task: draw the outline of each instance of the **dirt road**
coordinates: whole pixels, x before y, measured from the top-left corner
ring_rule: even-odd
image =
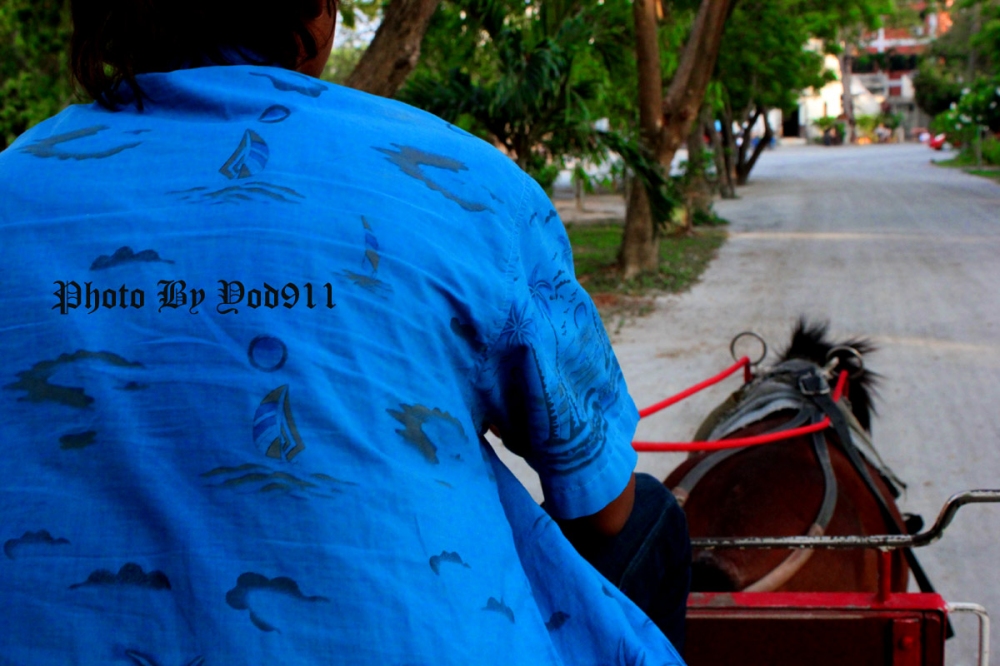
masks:
[[[948,495],[966,488],[1000,488],[1000,185],[928,163],[935,154],[922,145],[894,145],[851,148],[788,147],[764,154],[740,200],[717,203],[718,213],[731,221],[730,239],[698,285],[687,294],[660,298],[655,312],[623,328],[612,338],[635,402],[642,408],[729,365],[730,337],[747,328],[762,334],[774,348],[783,346],[798,315],[829,321],[835,336],[868,336],[880,346],[869,365],[884,376],[873,440],[885,459],[909,486],[901,507],[922,514],[930,525]],[[917,553],[940,592],[949,600],[984,603],[1000,621],[1000,505],[979,505],[962,509],[943,541]],[[640,423],[637,440],[689,439],[701,418],[737,384],[728,384]],[[958,637],[949,642],[948,665],[974,664],[976,623],[968,617],[956,620]],[[641,454],[638,468],[662,478],[681,460],[677,455]],[[521,465],[519,473],[537,496],[537,480]],[[1000,622],[995,622],[991,640],[1000,646]]]

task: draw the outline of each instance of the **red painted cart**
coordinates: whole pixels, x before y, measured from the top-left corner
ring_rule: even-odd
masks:
[[[1000,490],[972,490],[950,497],[931,530],[912,536],[889,535],[862,537],[703,538],[691,540],[696,548],[738,547],[745,548],[880,548],[880,590],[874,594],[860,593],[752,592],[748,593],[692,593],[688,603],[688,633],[686,658],[690,666],[747,665],[794,666],[943,666],[947,618],[950,613],[969,612],[978,615],[980,626],[978,666],[987,666],[989,654],[989,616],[984,608],[974,603],[948,603],[937,593],[892,593],[889,588],[892,549],[927,545],[939,539],[961,505],[982,502],[1000,502]]]
[[[688,632],[685,658],[691,666],[723,666],[727,664],[781,666],[943,666],[949,613],[974,613],[979,619],[979,666],[987,666],[989,654],[989,615],[981,605],[969,603],[949,603],[936,593],[891,593],[892,549],[921,547],[937,541],[960,507],[968,503],[1000,502],[1000,490],[970,490],[949,498],[932,529],[916,535],[760,537],[691,539],[695,549],[728,548],[776,548],[780,549],[869,548],[880,550],[880,584],[877,593],[772,592],[692,593],[688,603]],[[689,451],[762,445],[788,437],[788,431],[742,439],[711,442],[633,442],[638,451]],[[640,411],[646,417],[716,383],[743,369],[746,382],[752,378],[751,363],[745,356],[727,370],[668,399]],[[798,430],[809,431],[830,426],[827,420]],[[842,393],[847,373],[842,373],[834,396]]]

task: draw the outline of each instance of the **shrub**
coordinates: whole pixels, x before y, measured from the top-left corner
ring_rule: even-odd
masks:
[[[989,136],[982,142],[982,155],[984,162],[996,166],[1000,166],[1000,140],[995,136]]]

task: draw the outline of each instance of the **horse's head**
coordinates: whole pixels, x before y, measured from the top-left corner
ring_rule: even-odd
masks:
[[[836,371],[847,370],[850,374],[847,397],[859,424],[867,431],[871,431],[871,418],[875,413],[873,399],[880,375],[867,369],[867,364],[858,361],[877,349],[869,340],[862,338],[853,338],[840,342],[831,341],[828,337],[828,324],[811,322],[802,317],[797,324],[788,348],[781,354],[780,362],[792,359],[803,359],[824,367],[833,359],[837,359]]]

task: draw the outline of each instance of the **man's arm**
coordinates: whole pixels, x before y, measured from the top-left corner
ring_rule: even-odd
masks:
[[[633,472],[626,487],[619,496],[598,512],[593,514],[565,522],[572,525],[572,530],[578,534],[588,532],[594,536],[612,537],[618,535],[624,527],[632,512],[635,498],[635,476]]]
[[[633,473],[621,494],[602,509],[593,514],[575,519],[564,521],[565,525],[578,534],[585,536],[596,536],[613,537],[621,532],[632,512],[635,498],[635,474]],[[489,425],[489,431],[500,440],[501,438],[498,428],[494,425]]]

